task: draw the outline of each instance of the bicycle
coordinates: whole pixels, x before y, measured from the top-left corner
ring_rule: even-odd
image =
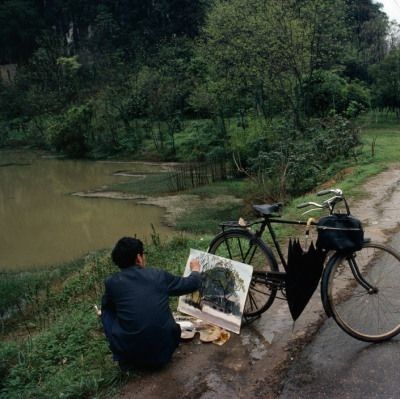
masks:
[[[390,339],[400,332],[400,254],[389,246],[365,239],[360,250],[348,253],[330,251],[325,262],[321,280],[321,298],[324,310],[328,317],[333,317],[338,326],[352,337],[367,342],[378,342]],[[318,225],[315,221],[310,222],[281,219],[282,203],[253,205],[254,210],[262,217],[253,221],[242,223],[228,221],[220,224],[222,231],[211,241],[208,252],[253,266],[253,273],[243,315],[247,320],[259,317],[270,307],[276,298],[285,299],[286,272],[280,270],[279,263],[285,267],[286,260],[271,224]],[[317,192],[317,196],[332,194],[334,195],[321,203],[309,202],[298,205],[298,208],[315,207],[302,215],[316,209],[328,209],[330,215],[334,214],[335,207],[342,201],[350,214],[349,206],[340,188]],[[267,228],[278,258],[276,257],[270,246],[263,240],[262,235]]]

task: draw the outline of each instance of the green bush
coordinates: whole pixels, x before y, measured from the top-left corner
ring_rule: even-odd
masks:
[[[86,155],[88,151],[88,135],[90,132],[90,124],[92,116],[92,110],[90,104],[70,107],[65,114],[59,117],[58,122],[52,128],[52,143],[57,151],[62,152],[71,157],[82,157]]]
[[[12,119],[4,120],[0,120],[0,147],[7,146],[20,146],[28,144],[28,138],[26,132],[26,128],[27,118],[23,117],[17,117]]]
[[[327,167],[330,163],[341,158],[356,157],[355,149],[359,142],[359,132],[350,121],[339,115],[313,120],[304,132],[297,131],[287,123],[282,123],[274,126],[275,140],[264,137],[260,137],[249,144],[241,153],[242,165],[252,177],[259,193],[267,195],[274,200],[283,200],[291,196],[298,195],[310,190],[327,177],[326,173]]]
[[[204,161],[217,158],[223,158],[226,154],[225,142],[219,137],[220,135],[216,126],[211,120],[201,120],[188,124],[182,135],[181,139],[177,145],[177,152],[181,160],[192,161]]]
[[[315,72],[309,80],[305,82],[303,87],[304,99],[304,106],[306,115],[315,117],[325,117],[331,114],[337,113],[351,118],[355,117],[362,112],[370,108],[370,92],[361,82],[357,81],[348,82],[348,81],[334,72],[324,70],[320,70]]]

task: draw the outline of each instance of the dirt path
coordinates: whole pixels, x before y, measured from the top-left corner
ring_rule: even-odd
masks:
[[[134,399],[138,398],[155,399],[181,399],[268,398],[275,398],[279,392],[281,378],[290,363],[309,340],[324,320],[318,289],[301,317],[293,324],[286,303],[277,299],[271,308],[259,319],[250,325],[243,327],[240,335],[232,334],[231,339],[223,346],[200,343],[198,339],[182,344],[175,355],[172,363],[162,371],[154,373],[142,373],[124,386],[121,392],[115,399]],[[399,228],[400,212],[400,166],[394,166],[365,183],[366,198],[356,203],[350,200],[353,214],[360,218],[365,224],[366,236],[382,242],[386,240],[391,231]]]

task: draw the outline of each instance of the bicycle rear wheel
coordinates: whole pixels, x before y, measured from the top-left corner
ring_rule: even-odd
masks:
[[[364,244],[362,249],[348,256],[337,254],[332,257],[328,263],[323,279],[322,292],[323,301],[328,314],[332,316],[340,327],[347,333],[357,339],[369,342],[377,342],[389,339],[400,332],[400,255],[390,247],[376,243],[370,242]]]
[[[266,271],[278,271],[278,265],[271,251],[262,240],[256,237],[251,233],[245,230],[239,229],[232,229],[221,233],[214,238],[209,247],[209,252],[216,255],[241,262],[253,266],[253,274],[244,308],[244,317],[253,317],[265,312],[271,305],[276,297],[277,288],[267,283],[266,276]]]

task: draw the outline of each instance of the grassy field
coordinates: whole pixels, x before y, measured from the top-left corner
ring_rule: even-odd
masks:
[[[90,254],[81,260],[47,271],[7,274],[1,275],[0,322],[0,399],[27,398],[99,398],[108,397],[115,393],[125,378],[114,364],[102,333],[101,324],[94,311],[94,304],[99,304],[103,288],[103,278],[116,270],[110,261],[109,250]],[[322,187],[340,187],[353,198],[368,195],[359,188],[367,178],[383,170],[393,163],[399,162],[400,146],[400,124],[391,116],[376,114],[360,119],[362,143],[357,153],[357,157],[340,166],[346,171],[335,176]],[[165,269],[177,274],[182,274],[189,248],[196,248],[205,250],[219,220],[236,219],[246,211],[243,207],[221,206],[215,209],[203,207],[189,212],[178,221],[178,229],[197,233],[189,237],[178,232],[169,242],[162,242],[155,232],[147,247],[148,253],[148,264]],[[227,194],[247,198],[248,190],[245,180],[221,182],[190,191],[204,198]],[[286,204],[285,216],[298,216],[297,204],[316,197],[311,193]],[[289,231],[280,229],[279,236],[285,236]],[[176,307],[176,300],[172,300],[171,307]],[[130,190],[126,186],[120,188]]]

